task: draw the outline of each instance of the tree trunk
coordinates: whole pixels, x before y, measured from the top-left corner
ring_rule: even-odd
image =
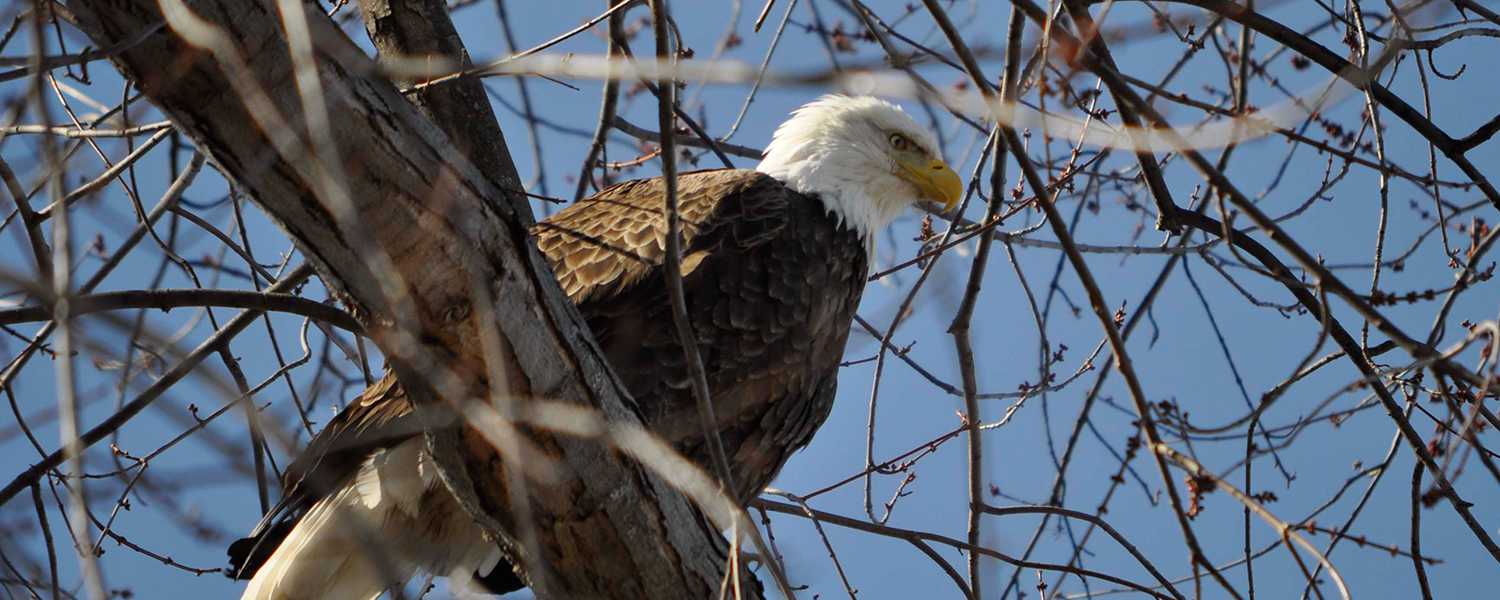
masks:
[[[327,284],[367,325],[416,403],[492,398],[557,399],[592,408],[605,419],[640,425],[640,417],[604,362],[576,310],[569,304],[526,235],[532,215],[519,188],[497,126],[492,134],[454,134],[464,152],[383,77],[376,66],[315,7],[296,0],[196,0],[188,10],[177,0],[71,0],[81,28],[102,48],[123,48],[112,58],[117,66],[296,241]],[[716,593],[724,574],[730,545],[683,495],[651,471],[598,442],[526,430],[528,446],[546,449],[560,471],[546,480],[526,480],[539,555],[533,556],[500,524],[511,523],[503,475],[476,467],[502,463],[467,425],[461,434],[433,436],[446,479],[472,515],[501,536],[523,565],[540,566],[538,596],[562,598],[706,598]],[[454,104],[424,103],[423,109],[454,133]],[[408,39],[408,48],[452,52],[451,44]],[[486,105],[484,113],[470,115],[483,129],[495,123]],[[744,592],[759,590],[746,569]],[[316,61],[302,60],[311,45]],[[436,24],[452,27],[443,13]]]

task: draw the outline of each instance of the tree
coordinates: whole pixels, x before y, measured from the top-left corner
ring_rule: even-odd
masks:
[[[682,80],[782,86],[812,82],[912,97],[973,171],[968,210],[933,217],[873,275],[892,290],[874,299],[867,348],[851,348],[850,370],[873,369],[862,469],[753,503],[758,512],[810,517],[842,577],[847,569],[824,525],[907,542],[932,559],[933,580],[972,598],[1018,593],[1025,570],[1056,571],[1036,586],[1041,595],[1082,592],[1095,581],[1161,597],[1248,597],[1256,589],[1334,595],[1395,579],[1427,597],[1438,550],[1421,543],[1423,505],[1458,547],[1441,559],[1494,571],[1493,490],[1473,477],[1500,477],[1492,452],[1494,307],[1465,293],[1491,278],[1485,257],[1497,234],[1482,219],[1500,200],[1479,164],[1500,117],[1478,114],[1456,125],[1434,108],[1423,57],[1445,86],[1473,85],[1440,72],[1436,50],[1474,47],[1495,34],[1500,16],[1469,0],[1442,7],[1348,5],[1316,16],[1225,2],[1011,4],[1012,11],[931,0],[899,10],[847,0],[766,3],[760,19],[780,26],[752,34],[735,11],[727,34],[699,32],[706,8],[673,5],[676,28],[626,18],[637,2],[602,6],[586,26],[496,63],[472,62],[448,13],[476,9],[426,0],[363,0],[357,11],[292,2],[75,1],[18,6],[13,36],[32,45],[10,76],[16,115],[35,119],[6,131],[36,156],[2,172],[16,209],[5,223],[25,251],[0,263],[7,287],[29,307],[0,312],[0,324],[30,323],[1,377],[18,427],[0,442],[28,456],[0,495],[8,528],[47,547],[3,545],[5,590],[46,597],[67,546],[54,533],[103,549],[103,538],[150,553],[111,527],[132,497],[164,514],[171,495],[145,473],[175,442],[143,456],[123,442],[193,372],[208,378],[185,393],[220,393],[214,414],[192,413],[185,432],[225,446],[223,463],[266,501],[278,462],[309,431],[320,396],[351,397],[319,380],[369,384],[368,338],[435,422],[428,434],[450,487],[488,528],[505,534],[546,597],[708,597],[735,576],[740,594],[762,593],[720,530],[754,528],[651,444],[573,310],[526,239],[536,189],[546,196],[541,130],[549,125],[525,84],[551,75],[588,81],[610,71],[574,195],[666,156],[667,168],[757,155],[706,121],[733,118],[737,106],[704,101],[690,88],[676,107],[653,66],[678,65]],[[1295,481],[1334,472],[1308,462],[1337,454],[1337,435],[1306,432],[1381,408],[1397,442],[1335,489]],[[773,53],[796,9],[808,47],[823,47],[828,65],[732,70],[692,55],[688,45],[718,39],[715,54],[729,52],[753,35]],[[1370,480],[1365,497],[1400,460],[1411,460],[1409,508],[1362,535],[1363,501],[1334,526],[1316,521],[1355,481]],[[915,481],[916,468],[945,456],[968,466],[945,481],[963,515],[962,534],[888,524],[897,507],[941,494]],[[486,92],[484,76],[510,73],[516,79],[538,179],[523,184]],[[882,387],[920,391],[962,417],[937,432],[876,430]],[[189,352],[119,310],[226,306],[246,311],[223,323],[208,309],[211,332]],[[995,485],[1013,416],[1047,433],[1048,482]],[[80,284],[77,236],[108,220],[107,194],[131,201],[136,225]],[[192,261],[178,254],[179,229],[192,226],[241,259],[247,291],[201,281],[197,272],[230,273],[233,260]],[[1363,176],[1380,202],[1373,234],[1339,234],[1340,218],[1322,205],[1361,196],[1340,182]],[[119,264],[146,265],[138,246],[162,250],[162,266],[201,290],[113,280],[117,293],[95,293]],[[310,382],[276,345],[290,322],[319,323],[324,347]],[[202,217],[214,208],[182,201],[206,163],[223,177],[233,228],[226,234]],[[1364,573],[1381,558],[1334,560],[1333,549],[1369,536],[1409,559],[1400,576]],[[104,58],[128,79],[122,104],[82,121],[70,100],[98,94]],[[251,250],[256,207],[297,244],[279,265],[262,265]],[[253,387],[234,345],[260,319],[275,359]],[[985,529],[1019,515],[1041,515],[1023,552],[1002,552]],[[600,46],[577,33],[602,28],[615,68],[539,51],[555,43]],[[1129,337],[1141,323],[1195,340],[1205,348],[1163,356]],[[1147,544],[1109,503],[1134,481],[1147,491],[1125,513],[1165,529]],[[86,551],[74,574],[90,598],[104,595],[106,558]],[[135,172],[150,157],[174,182],[149,209]],[[944,315],[913,316],[918,292],[945,278],[966,283],[940,298]],[[110,165],[81,186],[69,181],[86,142]],[[1340,263],[1373,245],[1369,290],[1358,290]],[[665,114],[655,132],[625,120],[637,92]],[[830,493],[864,505],[865,519],[813,508],[807,500]],[[998,242],[1015,268],[1004,302],[982,284],[1007,272],[990,259]],[[630,53],[638,27],[657,35],[660,64]],[[605,160],[620,132],[644,140],[635,160]],[[762,575],[809,568],[761,548]],[[1033,375],[991,373],[998,356],[1036,361]],[[54,395],[58,444],[32,432]],[[1016,352],[1000,342],[1022,328],[1035,330],[1034,348]],[[347,312],[310,299],[312,273]],[[498,2],[503,38],[528,23]],[[379,61],[344,33],[362,21]],[[1271,583],[1248,568],[1266,565],[1298,575]],[[997,506],[1005,487],[1025,489],[1021,506]],[[1257,139],[1269,136],[1291,144],[1280,161]],[[1059,255],[1023,268],[1018,248]],[[124,159],[98,148],[104,137],[124,139]],[[1411,248],[1391,259],[1387,238],[1409,236]],[[78,386],[79,379],[117,381],[108,394]],[[1179,67],[1150,64],[1147,55],[1177,52]],[[1328,412],[1347,393],[1369,394],[1368,401]],[[1067,527],[1067,544],[1042,540],[1050,526]],[[161,556],[154,569],[207,563]],[[1119,423],[1097,415],[1102,405],[1130,414]],[[1114,462],[1078,457],[1089,449],[1119,454]],[[1242,395],[1238,413],[1208,399]],[[234,442],[223,414],[244,414]],[[1074,423],[1052,424],[1053,410],[1076,412]],[[363,377],[324,373],[363,363]],[[117,407],[100,413],[98,399],[118,394]],[[878,515],[873,488],[893,495]],[[1101,552],[1096,528],[1120,544]],[[1002,582],[992,558],[1015,566]],[[1289,398],[1331,396],[1288,409]],[[170,215],[168,236],[148,225]],[[1267,463],[1285,492],[1264,482]],[[467,425],[447,427],[453,406]],[[1208,318],[1190,325],[1180,307]],[[860,577],[840,579],[854,597]],[[1402,214],[1401,191],[1418,196]],[[1017,392],[985,392],[1002,380]]]
[[[463,153],[397,91],[321,12],[297,3],[223,3],[217,6],[143,2],[134,4],[73,3],[79,26],[102,47],[118,48],[115,63],[140,88],[299,243],[337,294],[362,320],[419,403],[485,398],[548,396],[577,402],[628,423],[631,415],[580,322],[525,236],[533,220],[497,127],[471,136],[458,111],[476,111],[472,95],[432,92],[422,99],[429,116],[446,121],[474,153]],[[563,465],[555,489],[536,489],[531,511],[549,528],[534,528],[545,559],[534,558],[563,596],[701,597],[721,581],[725,545],[672,488],[599,444],[542,434],[530,443],[556,447]],[[483,454],[464,466],[456,450],[462,444],[495,449],[470,428],[435,442],[448,445],[447,477],[478,516],[514,505],[501,480],[469,480],[464,468],[495,472]],[[369,14],[404,12],[369,24],[388,48],[430,45],[451,29],[442,6],[370,4]],[[613,527],[620,531],[583,552],[568,547],[567,537]],[[630,565],[617,559],[620,555],[678,557]],[[700,531],[697,537],[673,540],[668,528]],[[10,498],[35,481],[33,476],[5,488]],[[487,159],[484,173],[464,160],[465,156]],[[499,310],[498,306],[531,306],[537,311]],[[296,130],[293,120],[304,121],[308,133]],[[183,70],[158,68],[178,61]]]

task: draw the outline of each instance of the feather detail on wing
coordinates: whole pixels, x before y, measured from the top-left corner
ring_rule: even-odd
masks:
[[[579,305],[603,300],[644,279],[664,263],[667,225],[660,177],[616,184],[534,226],[532,232],[568,298]],[[754,171],[725,169],[684,173],[678,177],[679,213],[684,243],[683,272],[692,272],[709,253],[746,251],[776,235],[786,223],[786,204],[791,200],[787,188],[774,178]]]

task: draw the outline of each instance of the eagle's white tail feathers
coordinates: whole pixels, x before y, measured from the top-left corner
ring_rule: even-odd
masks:
[[[367,459],[358,472],[353,486],[363,504],[372,511],[395,508],[411,518],[417,518],[421,500],[437,480],[434,472],[426,463],[426,453],[420,438],[391,448],[378,450]]]
[[[419,571],[451,577],[450,588],[469,589],[476,570],[485,575],[500,561],[499,547],[486,539],[439,481],[426,455],[423,439],[419,437],[391,448],[378,451],[368,458],[348,485],[314,505],[252,579],[241,600],[374,600],[390,587],[402,585]]]

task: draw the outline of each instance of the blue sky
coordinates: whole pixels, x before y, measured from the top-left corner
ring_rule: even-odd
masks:
[[[1292,371],[1320,340],[1311,316],[1257,307],[1196,255],[1174,273],[1128,346],[1149,401],[1173,400],[1201,427],[1231,422]],[[1336,497],[1315,520],[1324,527],[1342,524],[1376,476],[1360,469],[1379,462],[1391,446],[1396,428],[1364,391],[1345,392],[1358,373],[1341,360],[1302,381],[1263,416],[1265,427],[1282,433],[1331,397],[1323,412],[1354,411],[1337,424],[1315,422],[1273,457],[1256,458],[1250,492],[1277,495],[1268,508],[1287,521],[1298,521]],[[145,493],[117,516],[115,529],[146,548],[194,567],[220,567],[225,544],[252,528],[261,515],[243,451],[248,445],[243,419],[232,413],[151,462],[147,477],[162,491]],[[1055,249],[1015,246],[1015,267],[998,243],[991,256],[973,323],[979,386],[984,393],[1008,392],[1038,380],[1038,330],[1017,272],[1043,303],[1061,256]],[[981,421],[994,424],[1015,407],[1011,420],[984,433],[984,483],[1001,495],[988,500],[1000,506],[1047,501],[1060,452],[1098,369],[1062,389],[1015,406],[1015,399],[982,400]],[[535,193],[569,197],[598,112],[599,81],[525,79],[537,117],[544,177],[540,178],[514,78],[486,80],[519,171]],[[863,470],[874,362],[844,368],[834,412],[810,446],[792,459],[774,486],[804,496]],[[1289,233],[1331,265],[1369,264],[1380,214],[1378,177],[1356,165],[1300,215],[1283,223]],[[860,598],[960,597],[933,561],[904,541],[825,526],[827,538]],[[888,356],[878,397],[874,454],[878,462],[903,453],[958,427],[962,400],[938,390],[903,362]],[[940,257],[893,342],[944,382],[960,383],[952,336],[946,333],[969,271],[972,244]],[[1328,156],[1267,137],[1239,147],[1227,173],[1271,215],[1287,214],[1305,203],[1324,182]],[[1110,498],[1105,518],[1171,579],[1191,574],[1182,537],[1169,508],[1158,505],[1163,481],[1144,455]],[[967,510],[966,455],[960,438],[922,458],[887,524],[963,539]],[[1106,381],[1069,472],[1065,506],[1096,514],[1136,417],[1127,391],[1116,373]],[[1495,39],[1469,38],[1435,52],[1434,69],[1465,72],[1457,81],[1433,81],[1433,120],[1452,136],[1463,136],[1493,115]],[[1428,568],[1435,598],[1478,596],[1500,584],[1500,571],[1445,503],[1422,513],[1424,553],[1445,562]],[[235,597],[240,587],[215,574],[196,576],[106,542],[105,581],[147,598]],[[1151,229],[1151,217],[1122,203],[1129,187],[1102,190],[1097,210],[1069,199],[1059,206],[1081,243],[1103,246],[1176,243]],[[205,415],[225,401],[199,376],[176,388],[111,441],[134,456],[149,452],[193,424],[189,404]],[[773,530],[800,598],[847,596],[820,537],[807,520],[776,515]],[[1374,542],[1409,549],[1411,452],[1402,445],[1351,531]],[[1103,338],[1072,269],[1064,268],[1048,310],[1047,338],[1068,347],[1057,377],[1072,375]],[[1157,82],[1184,50],[1172,36],[1151,34],[1149,11],[1128,3],[1112,7],[1107,23],[1133,33],[1128,40],[1110,40],[1123,72]],[[1417,596],[1410,559],[1344,542],[1330,556],[1357,598]],[[1165,262],[1163,255],[1088,254],[1087,260],[1111,306],[1134,310]],[[546,41],[603,11],[605,2],[508,2],[519,49]],[[804,86],[761,88],[732,142],[759,149],[790,110],[830,89]],[[1218,565],[1242,556],[1245,526],[1240,504],[1215,492],[1192,526]],[[46,449],[56,445],[52,364],[34,359],[15,385],[15,399]],[[829,66],[804,0],[796,6],[770,65],[779,72],[813,72]],[[77,212],[78,237],[112,248],[135,223],[127,198],[113,185]],[[1442,289],[1453,281],[1440,241],[1430,235],[1399,272],[1384,271],[1380,288],[1387,291]],[[1387,257],[1412,245],[1431,224],[1418,215],[1434,201],[1409,181],[1391,182]],[[730,4],[677,1],[672,6],[686,43],[705,61],[730,26]],[[687,86],[692,111],[712,134],[723,135],[745,102],[749,85]],[[949,11],[974,48],[1001,48],[1008,3],[956,2]],[[463,8],[455,19],[476,63],[507,54],[492,1]],[[110,414],[118,372],[97,367],[114,356],[88,354],[78,362],[86,426]],[[724,59],[759,65],[788,2],[782,0],[759,33],[749,31],[760,3],[744,3],[732,28],[743,42],[724,51]],[[1242,439],[1175,441],[1175,446],[1243,488]],[[1303,580],[1292,556],[1281,548],[1255,561],[1257,594],[1283,598],[1301,593]],[[869,285],[860,313],[883,330],[918,277],[915,268]],[[1472,456],[1457,486],[1491,536],[1496,534],[1500,490]],[[1211,45],[1168,88],[1212,101],[1228,84]],[[186,196],[206,219],[227,231],[234,223],[223,180],[207,168]],[[950,163],[962,174],[972,173],[984,138],[943,113],[936,118]],[[1039,520],[1032,515],[984,518],[982,543],[1003,553],[1019,554]],[[1496,283],[1487,281],[1461,296],[1445,331],[1444,345],[1463,337],[1460,321],[1496,319]],[[1088,544],[1083,566],[1140,582],[1151,579],[1119,546],[1097,534]],[[152,330],[189,349],[212,331],[206,317],[180,309],[147,317]],[[1415,174],[1427,172],[1427,146],[1396,118],[1383,112],[1390,158]],[[103,289],[138,289],[154,277],[163,254],[148,242],[105,282]],[[232,347],[253,385],[278,368],[260,325]],[[291,244],[253,208],[245,213],[246,230],[260,263],[278,263]],[[881,238],[881,268],[914,257],[921,216],[911,213]],[[0,508],[0,526],[18,533],[0,546],[43,556],[40,536],[14,528],[34,518],[25,495]],[[948,48],[924,13],[900,19],[902,3],[871,2],[905,36],[943,52]],[[36,460],[37,452],[0,417],[0,462],[8,478]],[[134,173],[144,202],[153,203],[171,182],[164,145]],[[1065,562],[1083,523],[1060,529],[1055,521],[1041,536],[1035,560]],[[1300,95],[1320,88],[1327,73],[1294,70],[1283,51],[1269,65],[1282,87]],[[811,501],[820,510],[863,519],[863,487],[854,482]],[[1381,308],[1399,327],[1424,338],[1438,306],[1432,302]],[[1293,301],[1279,284],[1232,265],[1225,269],[1255,299],[1284,305]],[[298,431],[287,386],[277,382],[256,398],[288,433]],[[15,226],[0,233],[0,271],[27,275],[29,256]],[[624,85],[620,116],[655,130],[655,100]],[[219,252],[218,241],[186,223],[180,226],[179,254],[192,262]],[[0,151],[25,182],[37,175],[30,139],[11,137]],[[1324,14],[1311,1],[1293,0],[1266,9],[1298,28],[1317,24]],[[1176,157],[1167,160],[1168,185],[1182,205],[1203,182]],[[1423,105],[1416,64],[1401,61],[1392,89],[1419,109]],[[120,78],[96,64],[87,93],[111,105],[120,97]],[[277,339],[288,360],[301,356],[298,318],[274,317]],[[77,567],[55,506],[50,509],[65,581],[76,581]],[[1356,128],[1363,98],[1355,93],[1322,113],[1333,122]],[[604,42],[594,30],[555,46],[552,53],[600,53]],[[359,386],[326,388],[312,414],[321,422]],[[116,479],[90,481],[96,511],[107,512],[123,483]],[[1014,569],[985,560],[985,598],[996,598]],[[99,173],[100,163],[87,146],[72,159],[69,182]],[[876,477],[872,495],[879,515],[906,474]],[[832,1],[816,4],[824,22],[857,31],[857,23]],[[941,89],[961,81],[958,72],[929,62],[917,69]],[[1251,88],[1251,104],[1270,107],[1286,98],[1262,78]],[[638,143],[617,132],[607,152],[611,162],[637,157]],[[879,48],[860,41],[842,64],[879,66]],[[876,342],[856,332],[846,353],[852,362],[875,356]],[[1494,177],[1497,141],[1469,154],[1482,171]],[[204,285],[245,288],[246,280],[203,267]],[[1277,533],[1259,521],[1250,523],[1252,547],[1275,544]],[[123,336],[101,323],[92,335],[113,352],[124,346]],[[1065,579],[1067,595],[1110,590],[1113,584]],[[1353,288],[1369,289],[1368,267],[1335,271]],[[1200,289],[1238,371],[1232,372],[1194,287]],[[1460,207],[1482,199],[1476,191],[1443,189],[1443,199]],[[1199,116],[1187,108],[1157,103],[1175,123],[1191,125]],[[109,471],[108,445],[88,454],[89,472]],[[1003,225],[1010,232],[1035,224],[1039,214],[1024,210]],[[1333,313],[1353,332],[1362,321],[1337,301]],[[1313,37],[1342,56],[1337,33],[1324,29]],[[937,552],[963,573],[966,556],[940,546]],[[0,357],[10,359],[22,344],[8,335],[0,341]],[[191,281],[172,267],[162,286],[190,287]],[[982,62],[987,74],[998,78],[1002,63],[993,51]],[[99,143],[112,160],[127,153],[123,141]],[[359,367],[334,352],[333,366],[354,377]],[[1034,595],[1038,575],[1028,569],[1020,579],[1021,590]],[[309,367],[292,371],[301,393],[314,377]],[[1441,179],[1463,180],[1455,166],[1438,159]],[[1494,221],[1493,207],[1483,206],[1460,217]],[[1278,47],[1262,39],[1251,54],[1261,61]],[[1182,5],[1169,5],[1173,17],[1206,19]],[[1105,168],[1130,170],[1131,161],[1116,152]],[[223,364],[209,360],[201,375],[224,378]],[[650,161],[622,177],[652,176],[658,167]],[[1422,435],[1433,435],[1432,420],[1417,416],[1412,421]],[[308,337],[316,359],[325,341],[315,328]],[[1229,597],[1205,579],[1203,598]],[[0,86],[6,99],[25,91],[14,81]],[[637,54],[649,50],[649,29],[634,41]],[[1386,365],[1406,364],[1399,350],[1379,358]],[[906,108],[925,124],[929,113],[907,100]],[[0,282],[4,302],[16,301],[13,285]],[[87,276],[100,262],[85,256],[79,271]],[[1093,88],[1095,79],[1077,74],[1072,85]],[[1243,590],[1244,568],[1225,572]],[[1215,247],[1213,257],[1237,263],[1231,252]],[[1468,235],[1449,231],[1454,246],[1467,245]],[[698,157],[701,168],[721,166],[710,155]],[[1049,151],[1065,156],[1068,142],[1058,140]],[[345,29],[362,41],[357,18]],[[1032,156],[1045,154],[1035,134]],[[215,310],[221,324],[233,311]]]

